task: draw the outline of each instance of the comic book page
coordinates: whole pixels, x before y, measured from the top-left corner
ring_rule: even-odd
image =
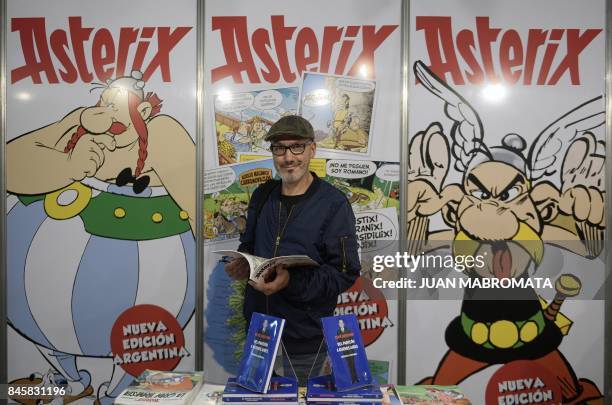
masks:
[[[391,162],[379,162],[363,160],[328,159],[312,159],[310,166],[310,170],[314,171],[317,175],[332,184],[346,195],[355,213],[387,208],[394,208],[399,209],[399,164]]]
[[[260,185],[274,176],[274,170],[272,160],[266,160],[244,163],[206,171],[205,176],[205,197],[204,208],[205,216],[204,220],[205,242],[207,243],[231,239],[237,239],[246,226],[246,215],[249,202],[253,191]]]
[[[300,97],[300,115],[309,120],[313,126],[317,145],[323,150],[348,152],[363,156],[369,155],[371,142],[371,131],[373,118],[376,82],[372,80],[366,80],[353,78],[311,73],[304,73]]]
[[[296,114],[298,102],[298,87],[293,87],[236,93],[224,91],[213,96],[214,112],[214,119],[218,165],[221,166],[238,162],[239,154],[244,153],[256,153],[271,156],[268,150],[269,144],[264,139],[271,125],[284,115]]]

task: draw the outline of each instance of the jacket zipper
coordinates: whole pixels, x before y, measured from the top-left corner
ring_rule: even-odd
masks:
[[[342,266],[342,272],[346,272],[346,258],[345,241],[347,237],[345,236],[343,237],[341,237],[340,240],[342,248],[343,257]]]

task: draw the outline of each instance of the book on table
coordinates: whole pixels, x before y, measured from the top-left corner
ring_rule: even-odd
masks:
[[[203,383],[203,372],[190,372],[170,371],[146,370],[134,380],[113,402],[118,405],[131,405],[136,404],[151,403],[171,405],[189,405],[196,396]]]
[[[264,394],[268,392],[270,386],[270,382],[277,353],[280,343],[285,321],[284,319],[272,316],[254,312],[251,318],[244,346],[243,353],[239,366],[236,378],[236,383],[245,388],[252,391]]]

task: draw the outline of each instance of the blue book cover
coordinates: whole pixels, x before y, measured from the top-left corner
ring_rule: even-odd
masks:
[[[338,315],[340,316],[326,317],[321,319],[328,352],[331,362],[332,374],[337,391],[344,391],[373,384],[373,379],[370,372],[367,358],[364,346],[362,342],[360,330],[357,319],[354,315]]]
[[[243,353],[237,375],[236,382],[243,387],[256,392],[263,393],[267,393],[278,348],[281,342],[281,337],[285,321],[284,319],[279,318],[254,312],[251,319],[248,330]]]
[[[275,376],[271,378],[269,388],[267,394],[257,393],[249,390],[239,385],[234,377],[229,377],[222,396],[223,402],[288,402],[292,401],[297,402],[298,398],[298,385],[295,379],[279,376]]]
[[[324,375],[308,379],[307,390],[307,401],[310,402],[348,402],[381,402],[383,397],[382,391],[379,386],[375,384],[357,388],[347,391],[338,391],[335,386],[333,379],[331,375]]]

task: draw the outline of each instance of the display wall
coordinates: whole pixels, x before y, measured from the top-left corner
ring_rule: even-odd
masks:
[[[300,114],[314,123],[317,152],[310,169],[344,192],[355,213],[363,270],[357,284],[339,297],[335,314],[357,314],[373,374],[378,382],[458,384],[474,403],[494,403],[513,392],[500,388],[520,379],[541,379],[540,389],[566,401],[596,398],[611,387],[604,330],[610,318],[605,283],[610,270],[605,260],[606,157],[609,101],[605,103],[607,63],[606,1],[565,1],[533,2],[357,0],[279,2],[271,0],[177,1],[168,13],[166,1],[107,2],[7,0],[4,20],[6,61],[3,127],[6,208],[2,295],[6,300],[6,318],[0,331],[7,341],[7,358],[0,358],[9,382],[69,383],[71,400],[108,403],[144,368],[190,370],[203,363],[208,382],[223,383],[236,370],[244,339],[241,296],[246,286],[230,280],[214,250],[235,249],[246,222],[245,209],[255,188],[276,174],[264,135],[272,123],[286,114]],[[461,290],[435,285],[409,295],[374,287],[371,256],[403,250],[431,255],[455,254],[453,241],[512,239],[529,263],[522,267],[510,246],[483,244],[472,252],[490,254],[487,278],[502,276],[552,280],[529,286],[531,300],[478,300],[470,307]],[[525,324],[554,307],[556,318],[537,325],[535,334],[522,333]],[[510,319],[517,336],[511,343],[495,340],[495,330]],[[485,225],[473,231],[464,213],[468,199]],[[424,192],[446,199],[438,210],[422,209]],[[509,212],[517,219],[518,234],[502,235],[508,224],[497,218]],[[569,274],[581,287],[570,294],[555,282]],[[455,274],[435,268],[435,280]],[[196,313],[197,295],[203,296],[203,313]],[[484,197],[497,200],[487,215]],[[474,324],[483,324],[483,337],[474,333]],[[196,156],[197,142],[203,142],[204,156]],[[195,281],[198,270],[204,274],[202,286]],[[485,314],[471,312],[474,307],[488,308]]]
[[[115,396],[146,368],[190,369],[195,366],[194,316],[196,291],[195,193],[196,43],[195,1],[174,2],[172,13],[167,13],[164,1],[128,3],[116,1],[101,3],[73,1],[9,1],[7,5],[7,31],[6,158],[7,204],[6,277],[8,340],[8,381],[57,383],[69,381],[71,398],[111,403]]]
[[[410,2],[409,131],[410,155],[407,190],[411,203],[408,207],[408,235],[418,239],[438,240],[457,254],[457,243],[472,239],[486,240],[513,239],[514,245],[481,244],[471,251],[490,255],[484,271],[470,277],[509,277],[533,281],[531,285],[495,300],[477,300],[478,286],[459,301],[449,288],[431,288],[426,300],[408,301],[406,324],[415,326],[407,331],[406,370],[408,383],[459,384],[475,403],[488,403],[524,390],[503,388],[508,381],[539,376],[544,384],[527,392],[553,392],[564,401],[598,397],[604,388],[604,288],[606,273],[604,244],[606,179],[605,174],[605,34],[605,2],[590,2],[588,8],[571,1],[517,2]],[[537,299],[545,308],[565,290],[558,284],[570,276],[581,286],[580,291],[564,300],[553,325],[539,324],[535,336],[527,336],[523,323],[539,312]],[[429,203],[413,195],[442,194],[441,210],[422,214]],[[511,326],[510,319],[520,328],[515,342],[498,341],[513,336],[513,328],[500,332],[499,327]],[[419,222],[427,221],[428,231],[420,235],[413,231]],[[532,255],[522,264],[520,245]],[[535,243],[541,244],[538,255],[530,247]],[[485,336],[477,335],[476,327],[482,327]],[[520,297],[528,289],[530,300]]]
[[[205,3],[205,126],[205,185],[204,206],[206,305],[204,316],[205,367],[211,380],[223,383],[236,369],[244,339],[244,320],[242,316],[242,295],[244,284],[231,282],[214,250],[237,249],[239,235],[246,223],[245,214],[252,190],[275,175],[268,144],[262,139],[272,123],[287,114],[301,114],[313,124],[318,149],[310,167],[318,176],[332,183],[347,195],[357,219],[357,232],[363,249],[374,251],[376,242],[385,239],[391,242],[399,240],[399,175],[401,30],[400,1],[369,2],[359,1],[292,3],[235,1]],[[369,358],[381,381],[395,380],[397,351],[388,349],[396,346],[397,304],[388,300],[374,287],[366,273],[354,287],[339,297],[336,314],[358,314]],[[332,11],[322,16],[319,10],[330,7]],[[372,232],[374,223],[379,232]]]

